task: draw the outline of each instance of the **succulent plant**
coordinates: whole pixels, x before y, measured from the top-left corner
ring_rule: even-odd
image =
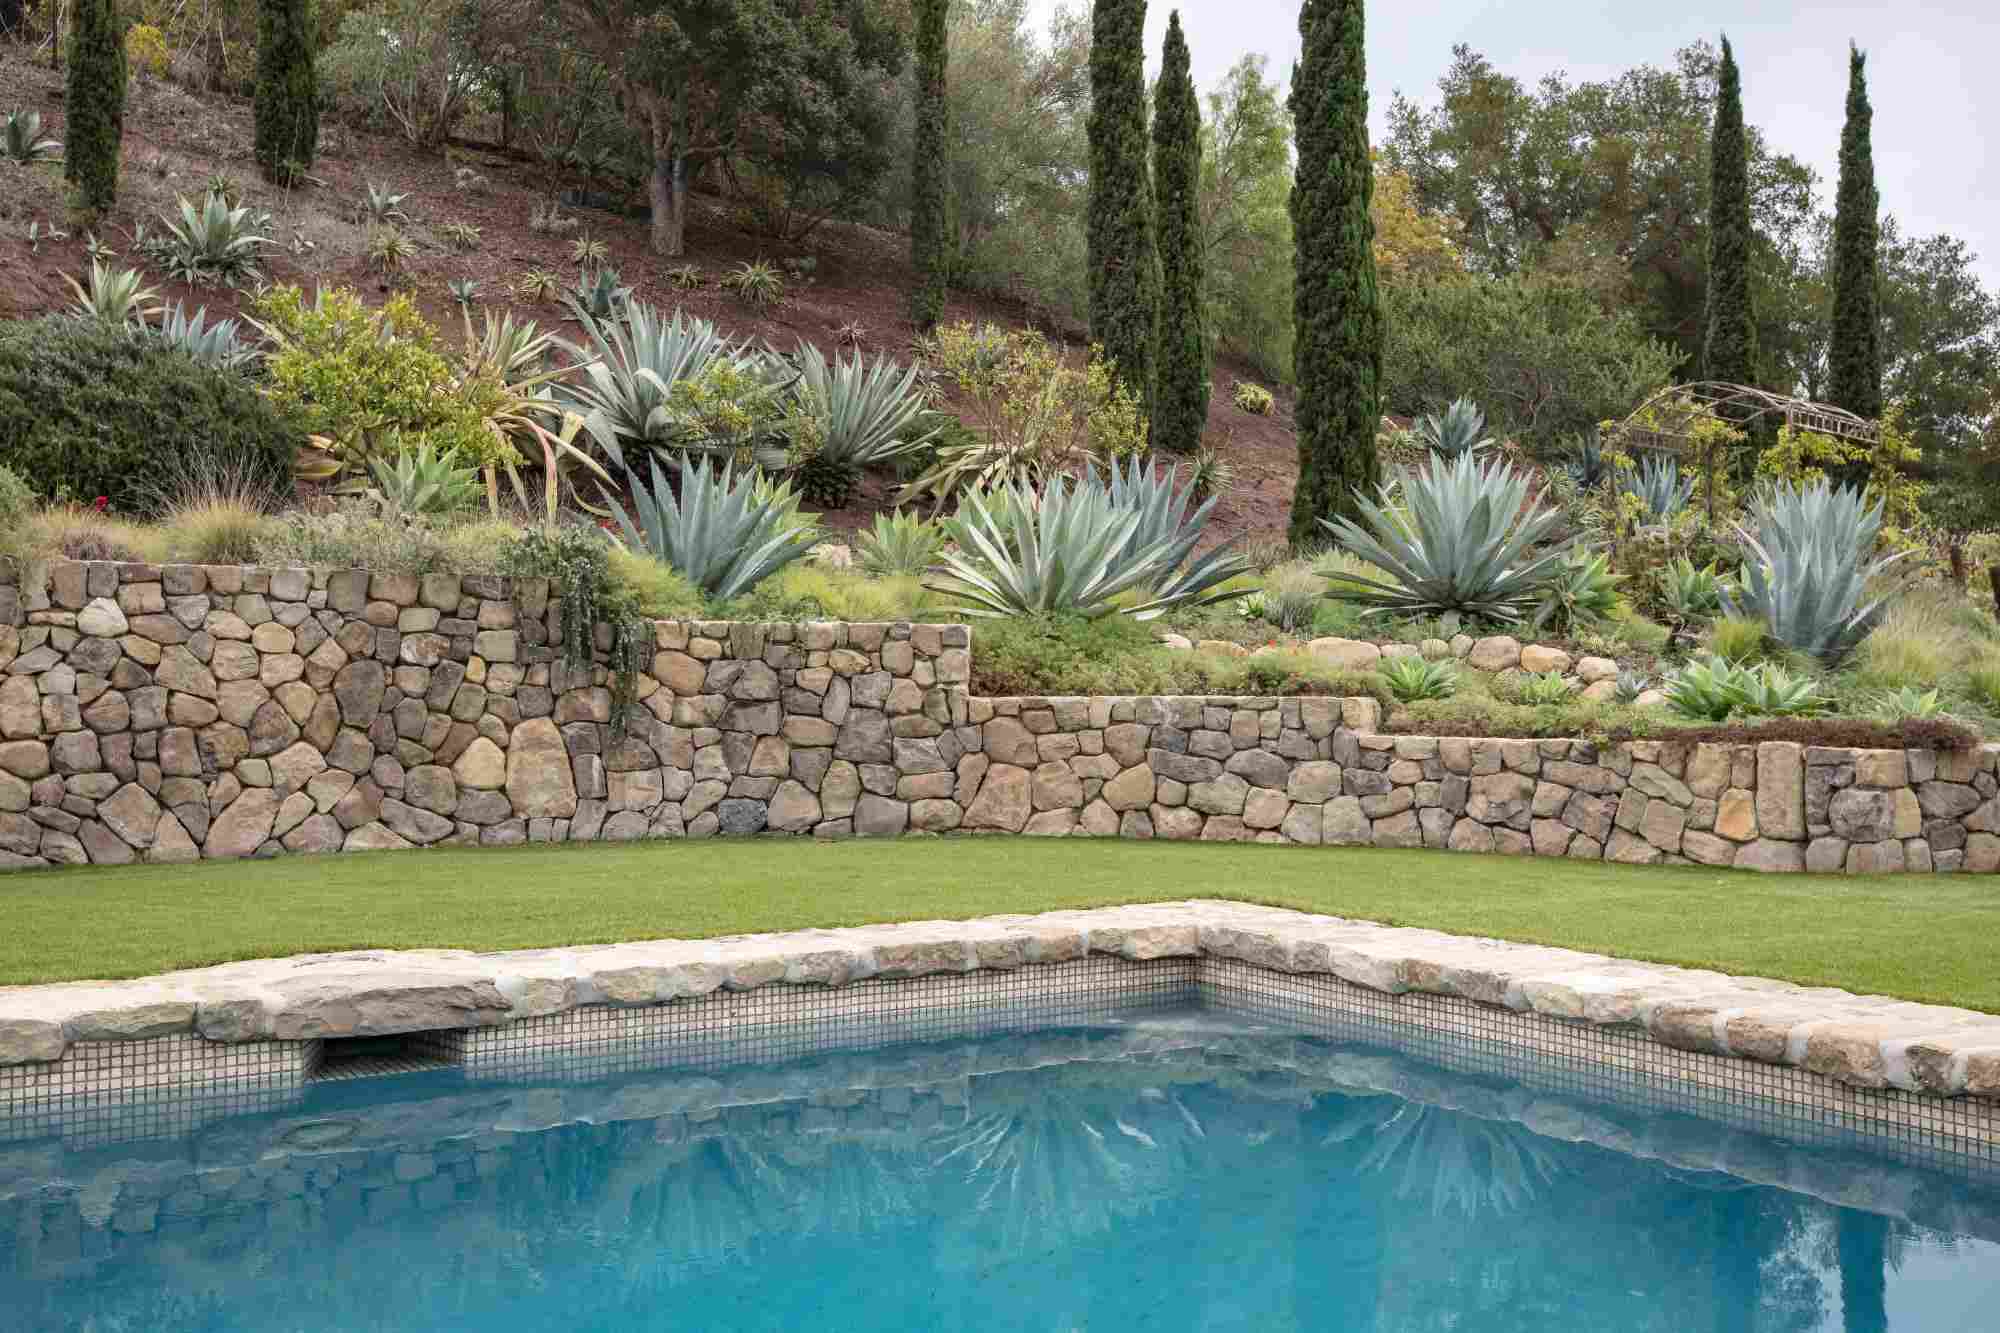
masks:
[[[144,324],[156,308],[151,304],[158,294],[155,290],[143,285],[144,274],[132,268],[112,266],[93,259],[87,285],[65,273],[64,278],[78,299],[70,312],[77,316],[116,326]]]
[[[1358,496],[1366,527],[1344,518],[1320,521],[1341,547],[1380,570],[1385,579],[1345,571],[1331,573],[1328,596],[1364,605],[1372,615],[1427,616],[1471,616],[1514,623],[1532,612],[1567,554],[1562,548],[1529,554],[1562,521],[1558,510],[1528,503],[1527,480],[1504,461],[1485,461],[1468,451],[1412,473],[1398,468],[1375,502]]]
[[[859,563],[866,572],[884,577],[921,576],[935,564],[946,537],[937,525],[908,512],[898,511],[892,514],[876,514],[871,527],[857,534],[854,541],[855,553]]]
[[[590,362],[583,367],[583,379],[569,389],[593,436],[620,469],[627,466],[624,450],[632,445],[671,449],[680,439],[668,401],[675,385],[701,376],[714,362],[754,359],[743,344],[732,343],[710,323],[675,311],[669,319],[644,302],[629,301],[621,318],[598,319],[585,313],[581,321],[590,343]]]
[[[726,463],[718,472],[705,461],[681,460],[678,495],[668,483],[656,457],[650,460],[651,486],[633,485],[634,512],[629,515],[613,495],[605,494],[628,546],[648,553],[676,570],[710,598],[721,601],[746,593],[771,574],[806,553],[818,538],[815,524],[798,516],[796,499],[784,483],[768,483],[753,469],[739,475]]]
[[[1869,584],[1892,568],[1906,553],[1895,553],[1869,562],[1882,521],[1882,503],[1869,504],[1858,490],[1821,481],[1803,486],[1782,485],[1758,498],[1753,508],[1752,526],[1736,525],[1751,553],[1743,567],[1740,588],[1720,590],[1720,602],[1727,615],[1762,620],[1777,641],[1830,665],[1838,662],[1872,630],[1886,610],[1887,596],[1869,597]]]
[[[436,449],[429,442],[369,461],[375,487],[388,507],[396,513],[411,515],[455,512],[472,507],[478,501],[481,491],[477,466],[462,462],[456,448]]]
[[[793,360],[800,372],[793,391],[801,411],[816,424],[817,445],[799,465],[801,488],[808,500],[835,508],[846,505],[861,472],[923,447],[938,430],[912,431],[926,412],[916,388],[916,367],[900,368],[886,356],[870,368],[858,349],[850,359],[837,355],[829,361],[815,346],[800,340]]]
[[[1405,654],[1384,659],[1378,668],[1396,699],[1405,702],[1449,698],[1459,685],[1456,664],[1450,660],[1431,661],[1414,654]]]
[[[1668,455],[1650,454],[1641,459],[1636,472],[1623,479],[1622,490],[1638,497],[1649,520],[1654,523],[1668,523],[1685,508],[1693,493],[1696,481],[1691,475],[1683,477],[1678,460]]]
[[[41,137],[41,115],[35,110],[17,110],[9,113],[0,122],[0,156],[14,163],[23,165],[36,162],[58,160],[63,145],[55,140]]]
[[[233,318],[218,318],[212,325],[207,323],[205,307],[198,308],[191,317],[182,302],[178,301],[164,312],[153,334],[163,344],[179,349],[201,364],[228,370],[242,370],[255,364],[261,358],[257,346],[241,339],[239,322]]]
[[[1486,434],[1484,414],[1471,399],[1462,397],[1452,402],[1441,414],[1427,414],[1416,421],[1411,433],[1433,453],[1448,459],[1454,459],[1484,450],[1494,443]]]

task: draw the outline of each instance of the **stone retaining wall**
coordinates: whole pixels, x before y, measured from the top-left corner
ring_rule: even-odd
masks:
[[[607,677],[573,678],[556,657],[560,609],[539,580],[289,569],[64,562],[24,585],[0,582],[0,867],[428,846],[777,832],[822,837],[958,831],[1421,847],[1781,870],[2000,870],[2000,747],[1944,753],[1749,746],[1470,740],[1381,735],[1373,700],[1312,698],[970,698],[970,630],[905,624],[662,622],[624,737],[615,736]]]

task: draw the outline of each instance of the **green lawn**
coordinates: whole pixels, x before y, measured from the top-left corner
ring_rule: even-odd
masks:
[[[788,839],[447,850],[22,873],[0,875],[0,984],[131,976],[240,958],[365,947],[460,947],[488,950],[1027,912],[1201,896],[1234,898],[1359,918],[1580,949],[2000,1011],[2000,969],[1992,965],[2000,932],[2000,879],[1988,876],[1779,876],[1417,851],[1013,839],[864,841],[830,844]]]

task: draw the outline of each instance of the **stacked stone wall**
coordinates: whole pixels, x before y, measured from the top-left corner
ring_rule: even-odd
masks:
[[[1413,847],[1778,870],[2000,870],[2000,747],[1941,753],[1746,745],[1458,739],[1382,735],[1373,700],[1316,698],[972,698],[968,628],[904,624],[662,622],[621,733],[605,671],[571,672],[559,659],[560,609],[543,582],[475,575],[63,562],[22,582],[0,573],[0,867],[129,862],[425,846],[775,833],[826,838],[964,832]]]

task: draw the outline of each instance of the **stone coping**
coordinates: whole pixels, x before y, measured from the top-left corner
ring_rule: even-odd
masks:
[[[0,1065],[54,1061],[74,1042],[129,1040],[192,1032],[212,1041],[308,1040],[487,1027],[597,1004],[638,1006],[777,984],[835,986],[869,978],[901,978],[1058,962],[1099,954],[1138,960],[1173,957],[1233,958],[1279,972],[1327,974],[1381,993],[1428,992],[1594,1026],[1644,1031],[1664,1046],[1804,1069],[1855,1087],[2000,1098],[2000,1015],[1841,991],[1222,901],[1195,900],[1100,909],[692,940],[668,940],[483,954],[454,950],[366,951],[241,962],[129,981],[0,988]]]

